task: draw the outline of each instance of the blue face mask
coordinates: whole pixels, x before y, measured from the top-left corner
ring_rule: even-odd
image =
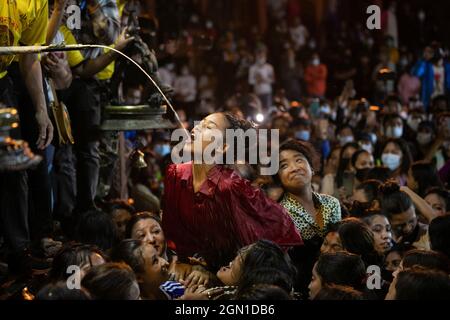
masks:
[[[163,157],[170,153],[171,152],[170,145],[168,144],[157,144],[156,146],[155,144],[154,150],[156,153],[162,157]]]
[[[310,137],[310,132],[306,130],[295,131],[295,138],[301,140],[305,141],[309,141]]]

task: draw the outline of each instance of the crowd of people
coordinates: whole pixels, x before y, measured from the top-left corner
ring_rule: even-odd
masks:
[[[341,0],[327,1],[327,11],[319,32],[302,21],[301,1],[266,0],[268,28],[264,33],[256,27],[250,30],[210,19],[197,0],[171,10],[180,13],[175,27],[157,19],[164,16],[163,2],[139,0],[28,0],[14,1],[0,0],[0,46],[96,43],[113,47],[152,69],[148,70],[174,105],[178,118],[168,109],[166,117],[192,133],[193,142],[200,138],[200,151],[189,142],[184,152],[203,152],[212,146],[211,134],[229,129],[277,130],[279,137],[277,173],[272,176],[261,174],[264,165],[241,161],[232,164],[172,163],[171,129],[129,130],[121,133],[99,130],[107,104],[140,105],[151,103],[155,88],[140,71],[112,50],[93,49],[12,56],[0,55],[0,107],[17,107],[21,123],[10,135],[27,141],[32,151],[44,158],[37,167],[26,170],[0,171],[0,299],[71,300],[111,299],[116,300],[268,300],[403,300],[450,299],[450,83],[449,44],[420,28],[421,41],[412,42],[404,23],[423,26],[427,12],[404,1],[383,1],[382,30],[374,31],[346,18]],[[60,130],[50,116],[46,106],[61,102],[66,106],[74,141],[62,142]],[[81,8],[81,28],[69,29],[70,14],[65,8],[74,4]],[[213,150],[225,158],[231,143],[224,138],[224,144]]]

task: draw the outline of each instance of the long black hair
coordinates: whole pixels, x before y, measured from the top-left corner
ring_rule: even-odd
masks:
[[[379,189],[381,195],[380,200],[381,209],[382,213],[389,217],[393,215],[402,213],[408,210],[413,204],[413,203],[409,195],[404,192],[400,190],[400,186],[395,180],[391,179],[382,184]]]
[[[64,245],[57,253],[53,258],[52,265],[49,275],[50,280],[53,282],[61,280],[66,280],[70,275],[67,271],[69,266],[73,265],[81,267],[87,263],[92,266],[91,257],[92,254],[97,254],[106,260],[106,256],[104,254],[97,246],[85,244],[74,242],[69,242]]]
[[[406,141],[401,138],[390,138],[385,141],[380,149],[380,152],[379,157],[381,158],[382,153],[387,145],[390,143],[394,143],[395,144],[399,147],[402,152],[403,157],[402,158],[400,166],[400,170],[401,174],[407,174],[412,162],[412,158],[411,154],[410,149]]]
[[[441,271],[429,270],[418,267],[413,267],[413,268],[402,271],[397,275],[397,280],[395,288],[396,292],[395,300],[450,300],[450,280],[449,275]]]
[[[424,197],[429,189],[433,187],[438,187],[443,188],[443,184],[440,179],[437,172],[436,167],[432,163],[424,161],[419,161],[412,164],[411,168],[411,172],[414,179],[417,182],[418,186],[417,190],[414,190],[419,196]]]
[[[313,171],[318,172],[320,165],[320,156],[312,144],[308,142],[295,139],[289,139],[280,145],[279,150],[279,154],[283,151],[290,150],[295,151],[299,153],[305,157],[309,165]],[[278,173],[273,176],[274,181],[281,186],[282,186]]]
[[[374,246],[374,237],[373,233],[366,223],[355,217],[349,217],[338,223],[338,232],[342,245],[346,251],[361,256],[366,266],[373,265],[381,265],[381,258],[377,253]]]
[[[347,168],[350,163],[351,165],[351,158],[345,159],[343,157],[345,152],[347,148],[353,147],[357,150],[361,149],[360,148],[359,144],[355,142],[349,142],[343,146],[340,152],[338,170],[337,168],[336,179],[336,183],[338,188],[342,186],[343,184],[344,173]]]
[[[333,284],[349,286],[357,290],[361,290],[365,288],[366,272],[366,268],[363,261],[359,255],[347,252],[337,252],[335,253],[325,253],[320,255],[316,265],[316,271],[320,278],[322,286]]]
[[[271,284],[277,284],[284,283],[283,287],[291,287],[296,276],[296,270],[292,263],[288,254],[284,252],[277,244],[268,240],[258,240],[258,241],[240,250],[240,254],[243,256],[242,271],[238,283],[238,288],[245,288],[257,281],[262,280],[263,276],[259,277],[255,277],[255,270],[260,269],[260,274],[268,274],[260,268],[267,268],[276,269],[279,271],[280,279],[279,283],[268,283]]]

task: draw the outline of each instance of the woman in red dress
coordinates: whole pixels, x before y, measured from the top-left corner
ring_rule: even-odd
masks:
[[[266,197],[262,190],[251,186],[250,181],[241,178],[237,172],[225,165],[187,162],[182,164],[173,164],[168,167],[165,179],[162,225],[167,238],[175,243],[178,256],[182,259],[198,254],[205,259],[210,269],[215,270],[231,261],[239,249],[260,239],[270,240],[285,248],[303,244],[301,238],[288,214],[280,205]],[[237,119],[227,113],[215,113],[206,117],[192,130],[193,140],[202,139],[187,144],[186,152],[203,152],[211,144],[212,136],[220,131],[224,139],[224,144],[213,151],[224,156],[229,146],[225,138],[225,129],[241,129],[246,130],[252,127],[249,122]],[[193,149],[199,143],[202,147]]]

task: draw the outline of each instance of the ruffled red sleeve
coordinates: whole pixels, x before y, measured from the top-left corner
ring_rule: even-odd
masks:
[[[230,180],[231,184],[229,187],[229,201],[235,222],[236,230],[236,234],[239,238],[241,244],[245,245],[253,243],[260,239],[266,239],[274,242],[281,246],[286,247],[302,245],[303,243],[302,239],[290,217],[282,206],[268,198],[266,196],[262,190],[251,185],[249,181],[238,176],[237,173],[233,173]]]

